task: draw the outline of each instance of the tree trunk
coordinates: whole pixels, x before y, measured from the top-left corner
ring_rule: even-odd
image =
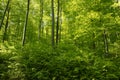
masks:
[[[107,56],[109,52],[108,43],[106,30],[105,29],[103,34],[104,38],[104,47],[105,55]]]
[[[59,31],[59,42],[61,41],[62,35],[61,37],[62,33],[61,35],[62,31],[62,4],[60,4],[60,18]]]
[[[58,44],[59,40],[59,15],[60,9],[59,11],[60,7],[60,3],[59,0],[58,0],[57,4],[58,2],[58,8],[57,15],[57,19],[56,32],[56,44]]]
[[[43,0],[40,0],[40,18],[38,31],[38,39],[40,40],[42,30],[43,24],[43,4],[44,4]]]
[[[96,47],[96,43],[94,39],[95,39],[95,33],[93,31],[93,49],[97,48]]]
[[[55,43],[54,38],[54,27],[55,23],[54,16],[54,0],[51,0],[51,4],[52,14],[52,31],[51,29],[52,35],[52,45],[54,48]]]
[[[23,46],[24,46],[26,34],[26,29],[28,20],[29,10],[30,0],[28,0],[27,9],[26,13],[26,17],[24,27],[23,32],[22,45]]]
[[[5,11],[4,12],[0,25],[0,30],[1,30],[3,23],[6,13],[7,9],[8,11],[9,4],[11,0],[8,0]]]
[[[9,16],[10,8],[8,8],[8,12],[7,17],[5,28],[3,36],[3,44],[4,42],[4,41],[8,39],[7,32],[8,25],[9,21]]]
[[[116,32],[117,39],[118,41],[120,33],[118,32]]]

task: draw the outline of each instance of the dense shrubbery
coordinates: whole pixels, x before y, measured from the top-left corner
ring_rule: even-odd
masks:
[[[113,58],[104,58],[99,55],[95,55],[95,54],[91,52],[89,53],[81,53],[81,52],[78,48],[77,50],[73,44],[67,44],[66,46],[64,45],[57,48],[53,49],[47,45],[45,45],[41,46],[32,44],[30,44],[35,46],[33,46],[27,45],[27,46],[23,48],[19,48],[11,53],[12,54],[6,55],[7,54],[0,55],[0,67],[0,73],[1,71],[0,78],[2,80],[119,80],[120,76],[120,67],[119,69],[120,64],[119,62],[120,58],[119,57]]]
[[[8,70],[7,65],[8,67],[8,62],[7,62],[9,57],[7,57],[7,55],[0,54],[0,79],[7,77],[6,76],[6,71]]]

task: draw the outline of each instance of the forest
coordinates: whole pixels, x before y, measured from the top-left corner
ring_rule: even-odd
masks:
[[[120,80],[120,0],[0,0],[0,80]]]

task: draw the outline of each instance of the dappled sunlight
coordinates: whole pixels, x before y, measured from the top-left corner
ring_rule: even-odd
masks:
[[[120,78],[120,1],[115,0],[0,0],[0,80],[119,80]]]

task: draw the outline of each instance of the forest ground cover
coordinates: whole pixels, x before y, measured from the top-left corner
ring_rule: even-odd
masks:
[[[79,49],[77,49],[75,45],[71,43],[70,43],[66,45],[63,42],[62,46],[60,46],[54,49],[48,45],[38,44],[32,43],[34,44],[30,44],[23,48],[21,47],[16,47],[16,49],[4,53],[4,52],[0,54],[0,74],[0,79],[3,80],[119,80],[120,76],[120,70],[119,66],[120,64],[119,59],[120,61],[120,55],[113,57],[108,57],[108,58],[97,54],[102,54],[100,53],[96,53],[88,51],[82,51]]]

